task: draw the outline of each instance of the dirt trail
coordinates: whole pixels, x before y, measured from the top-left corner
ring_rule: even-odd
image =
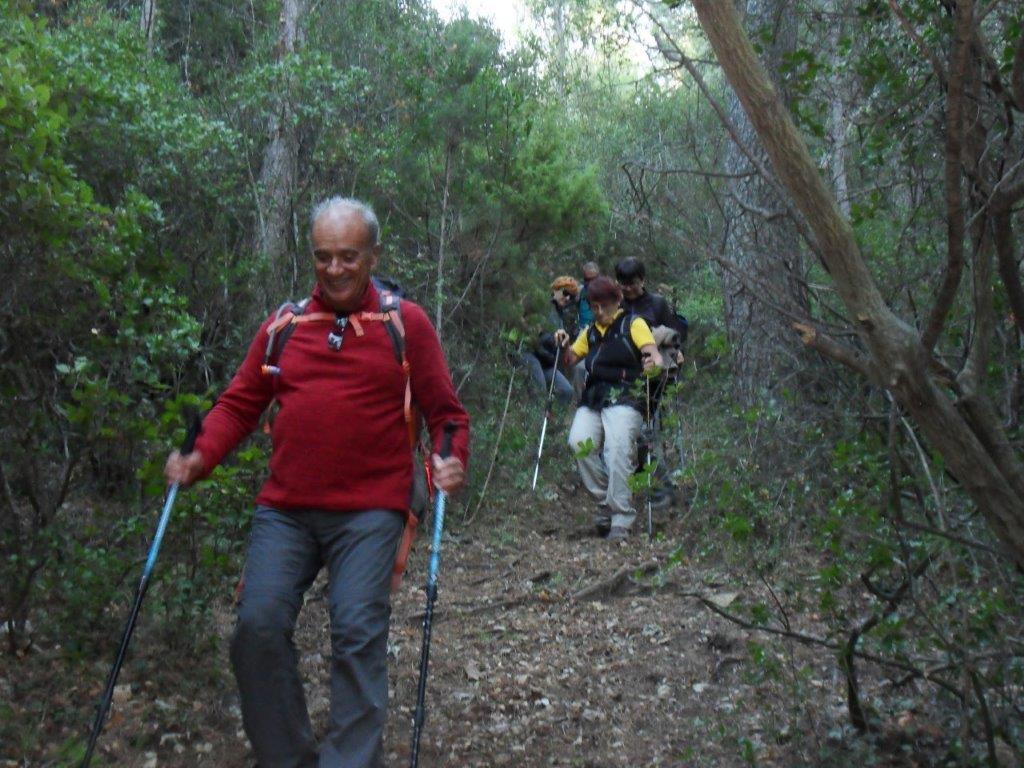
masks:
[[[482,766],[722,766],[759,765],[803,765],[818,748],[807,733],[825,731],[842,717],[841,685],[817,685],[815,701],[791,702],[751,659],[746,634],[682,593],[697,590],[729,602],[740,588],[720,574],[697,570],[686,557],[667,570],[671,553],[683,535],[679,521],[666,514],[661,541],[650,542],[642,535],[614,545],[592,535],[587,512],[566,513],[567,505],[552,501],[544,512],[504,518],[498,527],[475,526],[445,537],[428,688],[428,714],[421,747],[421,766]],[[151,768],[198,766],[249,768],[254,765],[243,732],[226,653],[233,615],[227,602],[217,610],[219,674],[194,696],[173,692],[174,680],[135,685],[114,715],[101,743],[111,765]],[[410,563],[408,580],[395,599],[390,643],[391,705],[385,748],[385,766],[407,766],[421,643],[424,576],[430,537],[421,535]],[[296,638],[314,726],[322,733],[328,708],[327,665],[329,638],[322,580],[309,590]],[[819,681],[833,673],[818,668],[812,677]]]
[[[744,752],[756,748],[761,764],[792,764],[784,745],[793,731],[770,687],[743,682],[748,655],[739,631],[679,592],[696,588],[731,599],[726,586],[712,574],[695,574],[685,560],[666,572],[674,535],[653,544],[643,535],[614,546],[592,535],[585,511],[572,518],[554,504],[545,518],[534,515],[523,521],[508,519],[497,529],[478,527],[445,538],[439,597],[435,615],[428,693],[428,716],[421,747],[421,766],[594,766],[745,765]],[[407,765],[418,672],[424,601],[422,588],[429,546],[425,535],[418,543],[407,582],[395,599],[390,646],[391,708],[385,747],[385,766]],[[298,640],[313,722],[322,732],[328,705],[326,655],[329,645],[322,587],[313,587],[301,619]],[[240,767],[253,765],[250,757],[224,763]]]

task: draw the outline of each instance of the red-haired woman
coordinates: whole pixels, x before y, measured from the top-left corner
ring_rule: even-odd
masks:
[[[587,376],[580,404],[570,429],[569,445],[577,455],[581,476],[586,488],[608,511],[596,520],[599,530],[608,530],[607,537],[611,542],[626,538],[636,516],[628,480],[636,468],[636,443],[643,423],[646,391],[638,392],[641,377],[655,374],[663,363],[648,323],[638,316],[624,313],[621,308],[622,294],[617,284],[605,276],[593,279],[588,286],[589,301],[594,314],[594,323],[581,331],[565,354],[567,366],[572,366],[581,360],[585,361]],[[554,334],[560,347],[568,342],[569,336],[564,330]],[[582,450],[589,442],[593,441],[590,451]]]

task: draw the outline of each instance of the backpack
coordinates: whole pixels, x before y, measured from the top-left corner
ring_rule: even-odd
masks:
[[[395,280],[388,278],[384,278],[373,275],[371,278],[372,283],[379,293],[389,292],[400,298],[406,298],[407,294],[404,288]]]
[[[689,323],[686,317],[679,312],[675,312],[674,314],[676,329],[680,333],[681,348],[685,348],[685,344],[687,340]]]
[[[397,550],[392,575],[392,589],[397,588],[401,581],[418,524],[429,508],[432,496],[430,477],[429,456],[420,439],[422,417],[412,400],[411,369],[406,353],[405,330],[401,317],[401,296],[387,287],[378,289],[380,301],[378,312],[360,312],[341,317],[331,312],[304,313],[309,303],[309,297],[297,303],[289,301],[280,306],[273,321],[267,328],[268,339],[262,369],[264,375],[280,375],[279,363],[283,349],[298,323],[329,319],[335,322],[340,332],[329,334],[329,344],[335,337],[340,350],[341,333],[348,324],[352,324],[357,336],[363,335],[362,322],[383,322],[391,341],[396,360],[403,371],[405,379],[404,411],[411,451],[412,469],[412,483],[403,536]]]

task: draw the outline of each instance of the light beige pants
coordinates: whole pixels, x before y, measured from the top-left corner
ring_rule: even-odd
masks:
[[[636,445],[642,424],[642,416],[635,408],[623,405],[613,405],[597,411],[581,405],[576,411],[569,435],[569,446],[577,454],[581,445],[589,439],[593,441],[593,449],[585,456],[577,459],[584,485],[591,494],[608,507],[612,526],[629,528],[636,516],[628,481],[636,468]]]

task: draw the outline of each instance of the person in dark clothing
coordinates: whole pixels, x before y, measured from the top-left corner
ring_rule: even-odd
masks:
[[[521,362],[529,370],[532,380],[546,393],[551,387],[554,376],[554,395],[561,401],[567,403],[572,400],[574,393],[573,385],[562,370],[556,370],[555,362],[559,351],[554,339],[554,332],[559,329],[565,330],[574,338],[578,327],[578,306],[579,285],[574,278],[567,276],[559,276],[551,284],[552,297],[549,323],[552,330],[540,332],[530,352],[524,353],[521,357]]]
[[[646,271],[642,261],[634,257],[628,257],[618,261],[615,267],[616,280],[623,294],[622,308],[646,319],[659,341],[674,332],[675,338],[685,340],[687,328],[683,319],[675,313],[667,300],[662,296],[645,288]],[[667,470],[663,462],[658,465],[654,480],[656,486],[652,492],[652,504],[656,509],[671,503],[670,483]],[[675,372],[684,360],[680,341],[676,345],[663,348],[666,354],[672,356],[666,368]],[[664,376],[652,391],[652,407],[655,412],[671,376]],[[654,412],[653,418],[658,419],[658,415]]]
[[[659,294],[649,291],[645,287],[645,267],[642,261],[632,256],[619,261],[615,268],[616,279],[623,294],[622,308],[645,319],[650,327],[664,326],[676,330],[685,338],[686,330],[666,299]]]

